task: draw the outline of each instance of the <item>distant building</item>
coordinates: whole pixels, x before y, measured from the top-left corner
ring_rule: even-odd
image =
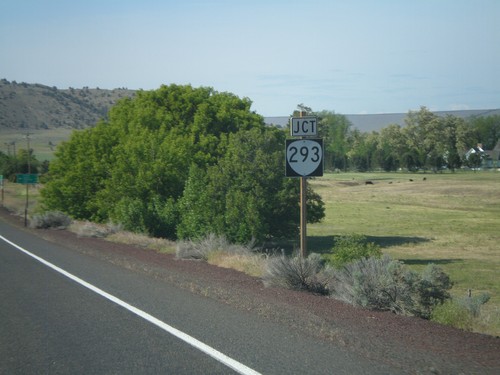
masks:
[[[479,144],[475,147],[470,148],[465,154],[465,159],[468,160],[474,155],[478,155],[481,161],[481,168],[500,168],[500,139],[492,150],[484,150],[482,144]]]
[[[492,150],[488,150],[484,151],[486,155],[485,160],[486,165],[484,166],[487,168],[500,168],[500,139]]]

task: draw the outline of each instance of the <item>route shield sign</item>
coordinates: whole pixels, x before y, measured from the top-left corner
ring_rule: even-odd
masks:
[[[290,139],[286,141],[286,177],[316,177],[323,176],[323,139]]]

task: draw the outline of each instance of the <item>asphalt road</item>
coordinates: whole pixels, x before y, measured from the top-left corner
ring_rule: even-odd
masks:
[[[401,374],[401,370],[359,356],[333,344],[293,331],[289,327],[269,321],[250,312],[245,313],[213,300],[196,295],[165,282],[45,241],[22,229],[12,227],[0,219],[0,374],[208,374],[251,373],[274,374]]]

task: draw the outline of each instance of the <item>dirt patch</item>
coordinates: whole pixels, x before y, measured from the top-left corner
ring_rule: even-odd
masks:
[[[221,268],[198,261],[177,260],[174,256],[123,244],[114,243],[102,239],[78,237],[73,233],[63,230],[27,230],[39,236],[66,247],[163,280],[177,286],[233,306],[238,309],[249,311],[276,322],[288,325],[309,335],[330,341],[363,355],[392,365],[404,372],[420,374],[500,374],[500,338],[491,336],[466,332],[417,318],[399,316],[391,313],[363,310],[326,297],[277,288],[266,288],[260,279],[229,269]],[[0,208],[0,218],[18,226],[22,226],[22,220]]]

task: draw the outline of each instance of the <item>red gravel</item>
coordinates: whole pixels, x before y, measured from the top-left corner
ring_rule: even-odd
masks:
[[[66,230],[29,230],[41,237],[67,247],[139,272],[150,274],[181,287],[228,304],[240,309],[253,312],[268,319],[285,324],[313,336],[328,340],[368,357],[392,364],[405,372],[420,374],[500,374],[500,338],[487,335],[466,332],[418,318],[400,316],[387,312],[379,312],[360,309],[326,297],[277,288],[266,288],[260,279],[246,275],[237,271],[213,266],[203,262],[178,260],[172,255],[160,254],[154,251],[94,238],[81,238]],[[21,220],[0,208],[0,219],[22,226]]]

